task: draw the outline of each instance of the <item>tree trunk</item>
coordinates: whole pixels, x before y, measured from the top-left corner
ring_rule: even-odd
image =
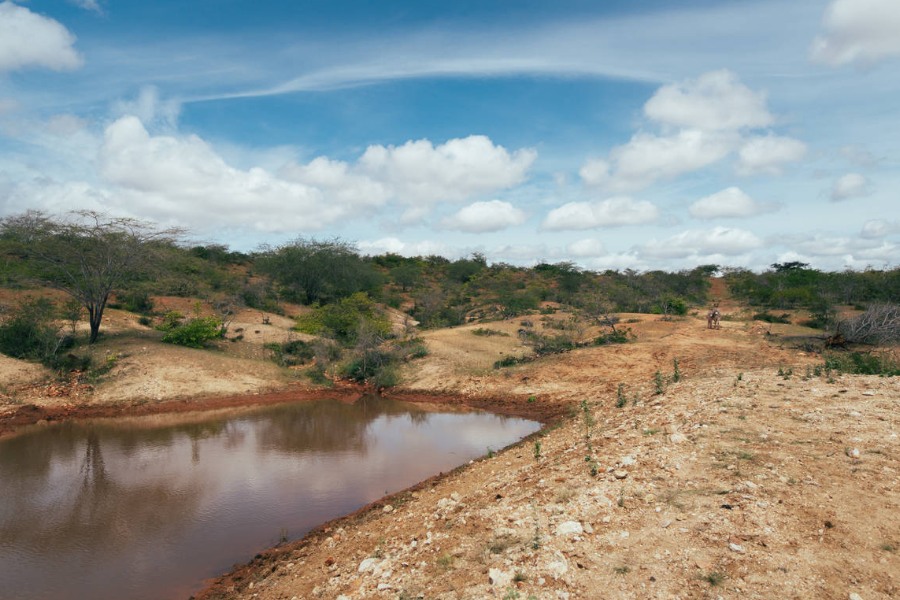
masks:
[[[108,296],[96,304],[92,303],[87,304],[87,308],[89,315],[90,335],[89,340],[89,344],[95,343],[99,335],[99,331],[105,306]]]

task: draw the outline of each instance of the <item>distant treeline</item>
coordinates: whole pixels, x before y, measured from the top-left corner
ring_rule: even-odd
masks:
[[[284,245],[243,254],[221,245],[186,246],[173,239],[154,241],[153,268],[143,269],[120,283],[113,296],[114,305],[140,313],[152,310],[151,296],[184,296],[277,312],[285,302],[307,305],[328,305],[362,292],[373,300],[407,312],[425,328],[457,325],[471,318],[504,318],[547,309],[545,302],[554,302],[595,313],[632,312],[684,315],[692,307],[702,307],[716,300],[710,297],[710,278],[722,272],[733,297],[762,308],[826,310],[837,304],[862,305],[875,302],[896,303],[900,295],[900,269],[832,272],[819,271],[799,262],[775,264],[763,273],[709,264],[678,272],[621,270],[589,271],[569,262],[541,263],[529,268],[500,263],[489,263],[481,253],[454,260],[439,256],[407,257],[392,253],[363,257],[352,244],[338,239],[322,240],[300,238]],[[0,286],[21,287],[38,283],[28,265],[28,254],[11,246],[4,247],[0,238]]]

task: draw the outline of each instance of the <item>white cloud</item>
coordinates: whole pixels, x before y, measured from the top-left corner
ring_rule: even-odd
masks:
[[[198,137],[151,136],[137,117],[122,117],[107,128],[99,155],[100,172],[107,182],[123,187],[122,199],[130,209],[159,219],[176,219],[185,224],[205,230],[220,225],[236,225],[257,230],[274,232],[318,229],[348,215],[353,207],[324,201],[320,191],[312,187],[279,179],[263,169],[255,168],[244,171],[229,166],[208,144]]]
[[[498,200],[493,200],[484,202],[476,202],[459,210],[456,214],[442,221],[445,228],[474,233],[494,232],[524,223],[526,216],[524,212],[516,208],[510,203]]]
[[[149,125],[160,125],[174,130],[177,123],[181,108],[180,104],[174,100],[164,100],[160,98],[158,89],[154,86],[142,86],[136,99],[130,100],[119,100],[113,104],[112,111],[115,116],[135,116],[143,123]]]
[[[336,203],[357,206],[372,205],[379,206],[385,203],[391,195],[388,186],[354,170],[347,162],[332,160],[326,157],[319,157],[306,164],[291,164],[278,171],[281,175],[288,179],[323,191],[330,200]]]
[[[766,95],[761,92],[754,92],[740,82],[735,74],[726,69],[704,73],[695,80],[689,80],[661,87],[644,106],[644,112],[648,117],[665,125],[708,131],[767,127],[775,120],[766,108]]]
[[[73,4],[83,9],[99,13],[103,12],[98,0],[68,0]]]
[[[538,153],[530,149],[521,149],[510,154],[505,148],[496,145],[486,136],[475,135],[464,138],[450,140],[436,147],[428,140],[411,141],[399,147],[375,145],[368,147],[358,162],[358,169],[370,177],[389,186],[399,200],[420,205],[443,201],[460,201],[474,195],[492,192],[514,186],[523,182]]]
[[[66,70],[78,68],[82,65],[82,59],[74,49],[75,36],[57,21],[37,14],[10,1],[0,2],[0,72],[32,67],[44,67],[56,70]]]
[[[544,220],[542,227],[546,230],[580,230],[596,228],[646,224],[655,221],[659,218],[659,212],[656,206],[646,201],[636,201],[627,197],[614,197],[602,201],[593,203],[585,202],[573,202],[565,204],[551,211]]]
[[[844,175],[834,182],[830,196],[832,201],[836,202],[858,197],[862,197],[871,193],[868,179],[864,176],[858,173],[849,173]]]
[[[588,159],[578,172],[580,176],[586,185],[595,186],[604,185],[609,181],[610,175],[610,165],[608,161],[603,159]]]
[[[867,220],[863,225],[860,236],[866,239],[871,239],[882,238],[894,234],[900,233],[900,221],[890,221],[882,219]]]
[[[900,56],[900,4],[895,0],[833,0],[826,10],[823,19],[823,35],[816,37],[811,47],[811,56],[813,60],[833,66],[838,66],[854,63],[870,64],[894,56]]]
[[[583,178],[585,172],[594,178],[585,182],[595,181],[613,191],[624,192],[642,189],[661,179],[670,179],[682,174],[697,170],[721,160],[735,148],[737,139],[734,135],[716,132],[707,132],[695,129],[686,129],[670,136],[659,136],[643,133],[636,134],[627,144],[614,148],[610,153],[610,161],[614,166],[613,174],[605,181],[601,178],[602,167],[597,160],[587,164],[581,169]]]
[[[762,246],[762,240],[752,233],[744,230],[721,227],[716,227],[710,230],[689,230],[660,241],[654,239],[639,247],[639,251],[642,256],[660,259],[669,259],[718,254],[729,256],[740,255],[758,248]]]
[[[393,253],[405,256],[427,256],[432,255],[451,256],[457,253],[444,244],[432,241],[405,242],[395,237],[387,237],[374,240],[357,242],[357,246],[361,253],[368,255],[377,255],[387,253]]]
[[[568,253],[579,258],[594,257],[600,257],[606,255],[606,249],[600,240],[593,238],[589,238],[576,241],[568,245],[566,249]]]
[[[748,217],[774,211],[777,207],[761,203],[756,201],[740,189],[736,187],[730,187],[700,199],[689,206],[689,211],[692,216],[699,219],[710,219],[736,217]]]
[[[750,138],[744,143],[739,152],[738,161],[736,168],[738,173],[746,175],[755,173],[780,174],[784,163],[798,161],[805,156],[808,147],[802,142],[793,138],[771,135]]]

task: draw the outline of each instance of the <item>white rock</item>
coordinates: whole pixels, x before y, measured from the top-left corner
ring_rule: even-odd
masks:
[[[621,480],[627,478],[628,474],[628,472],[623,470],[615,470],[613,474],[615,478]]]
[[[496,568],[491,568],[489,571],[489,580],[490,584],[496,587],[505,588],[512,582],[512,575]]]
[[[744,553],[745,551],[744,547],[741,545],[734,543],[729,543],[729,549],[737,553]]]
[[[568,563],[564,555],[558,551],[555,551],[551,560],[547,563],[546,570],[553,578],[558,579],[568,572]]]
[[[379,559],[371,557],[363,560],[360,564],[358,568],[358,572],[361,573],[374,570],[379,564]]]
[[[632,456],[628,455],[623,457],[620,460],[620,464],[623,466],[631,466],[635,464],[636,462],[635,458]]]
[[[849,600],[862,600],[861,596],[855,592],[851,592],[850,594],[849,592]]]
[[[556,529],[556,534],[560,536],[573,535],[581,535],[584,531],[582,525],[576,521],[566,521],[559,524]]]
[[[675,444],[679,444],[687,441],[687,436],[679,432],[677,432],[670,435],[669,438],[670,442]]]
[[[389,513],[393,512],[394,508],[393,506],[388,504],[383,507],[383,512],[385,513]]]
[[[461,500],[461,496],[458,492],[455,492],[451,493],[450,498],[455,502],[460,502]]]

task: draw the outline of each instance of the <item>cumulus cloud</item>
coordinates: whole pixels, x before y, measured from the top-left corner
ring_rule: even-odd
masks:
[[[640,189],[660,179],[669,179],[705,167],[726,157],[734,148],[736,140],[734,136],[715,132],[702,131],[698,129],[686,129],[670,136],[658,136],[642,133],[637,134],[626,144],[613,149],[610,156],[616,166],[615,177],[611,188],[616,191],[627,191]]]
[[[593,238],[589,238],[576,241],[570,244],[566,248],[567,252],[573,256],[581,258],[598,257],[606,255],[606,249],[600,240]]]
[[[784,163],[799,161],[805,156],[808,147],[802,142],[793,138],[771,135],[750,138],[740,147],[736,169],[738,173],[746,175],[757,173],[780,174]]]
[[[450,140],[436,147],[428,140],[411,141],[401,146],[369,146],[358,162],[358,169],[371,178],[389,185],[398,199],[418,205],[446,200],[459,201],[475,195],[512,187],[523,182],[538,153],[530,149],[521,149],[510,154],[505,148],[494,144],[487,136],[475,135],[464,138]]]
[[[873,239],[882,238],[894,234],[900,233],[900,221],[890,221],[882,219],[867,220],[863,225],[860,236],[866,239]]]
[[[692,216],[699,219],[705,219],[750,217],[772,211],[776,209],[775,205],[759,203],[737,187],[730,187],[700,199],[689,206],[689,211]]]
[[[75,36],[57,21],[37,14],[10,1],[0,2],[0,72],[33,67],[43,67],[59,71],[75,69],[82,65],[82,59],[74,48]]]
[[[100,172],[107,182],[120,186],[127,192],[125,196],[132,208],[154,217],[179,219],[194,226],[237,225],[264,231],[284,231],[318,229],[345,216],[351,207],[323,201],[322,193],[315,188],[277,178],[263,169],[255,168],[245,171],[230,167],[208,144],[198,137],[151,136],[138,118],[132,116],[119,119],[107,128],[99,155]]]
[[[303,164],[292,162],[276,170],[260,168],[238,169],[227,162],[220,153],[198,136],[152,134],[137,116],[123,116],[107,127],[98,154],[99,173],[106,183],[119,187],[117,198],[146,217],[175,219],[187,225],[203,229],[222,226],[238,226],[266,232],[311,231],[370,215],[391,202],[407,206],[401,220],[417,222],[426,216],[436,200],[455,201],[520,182],[535,156],[530,150],[510,153],[483,137],[475,136],[436,146],[424,140],[397,147],[370,146],[358,161],[349,162],[320,157]],[[474,232],[494,231],[523,223],[526,215],[508,203],[496,200],[471,204],[443,223],[449,228]],[[155,93],[146,94],[147,115],[155,115]]]
[[[826,9],[822,22],[823,34],[814,39],[811,49],[812,60],[834,66],[840,66],[852,63],[870,64],[891,57],[900,56],[900,4],[894,0],[833,0]]]
[[[636,201],[628,197],[614,197],[598,202],[573,202],[565,204],[551,211],[544,220],[542,227],[546,230],[580,230],[604,227],[611,227],[646,224],[655,221],[659,218],[659,209],[651,203],[646,201]]]
[[[426,256],[433,255],[450,256],[456,254],[447,246],[439,242],[429,241],[419,241],[415,242],[403,241],[395,237],[387,237],[374,240],[361,241],[356,244],[361,253],[368,255],[376,255],[388,253],[399,254],[403,256]]]
[[[625,144],[613,148],[607,157],[591,158],[584,163],[579,172],[585,185],[601,187],[614,193],[626,193],[642,189],[658,181],[671,179],[708,167],[739,151],[736,169],[741,173],[778,173],[784,163],[798,160],[806,153],[806,146],[798,140],[772,135],[748,137],[750,131],[769,127],[776,121],[766,106],[766,93],[752,90],[738,80],[735,74],[725,69],[703,74],[697,78],[663,86],[645,103],[644,114],[652,121],[660,125],[659,133],[639,131]]]
[[[716,227],[710,230],[688,230],[663,240],[654,239],[639,247],[640,254],[645,257],[661,259],[671,259],[718,254],[729,256],[740,255],[758,248],[762,246],[762,240],[752,233],[745,230],[721,227]]]
[[[864,176],[858,173],[849,173],[844,175],[834,182],[830,196],[832,201],[836,202],[858,197],[862,197],[871,193],[868,179]]]
[[[452,229],[472,233],[494,232],[524,223],[526,216],[524,212],[516,208],[510,203],[498,200],[493,200],[484,202],[476,202],[461,209],[454,215],[442,221],[443,226],[448,229]]]
[[[726,69],[704,73],[695,80],[689,80],[661,87],[644,106],[644,112],[651,119],[667,125],[709,131],[767,127],[775,120],[766,108],[766,95],[761,92],[754,92],[740,82],[735,74]]]

